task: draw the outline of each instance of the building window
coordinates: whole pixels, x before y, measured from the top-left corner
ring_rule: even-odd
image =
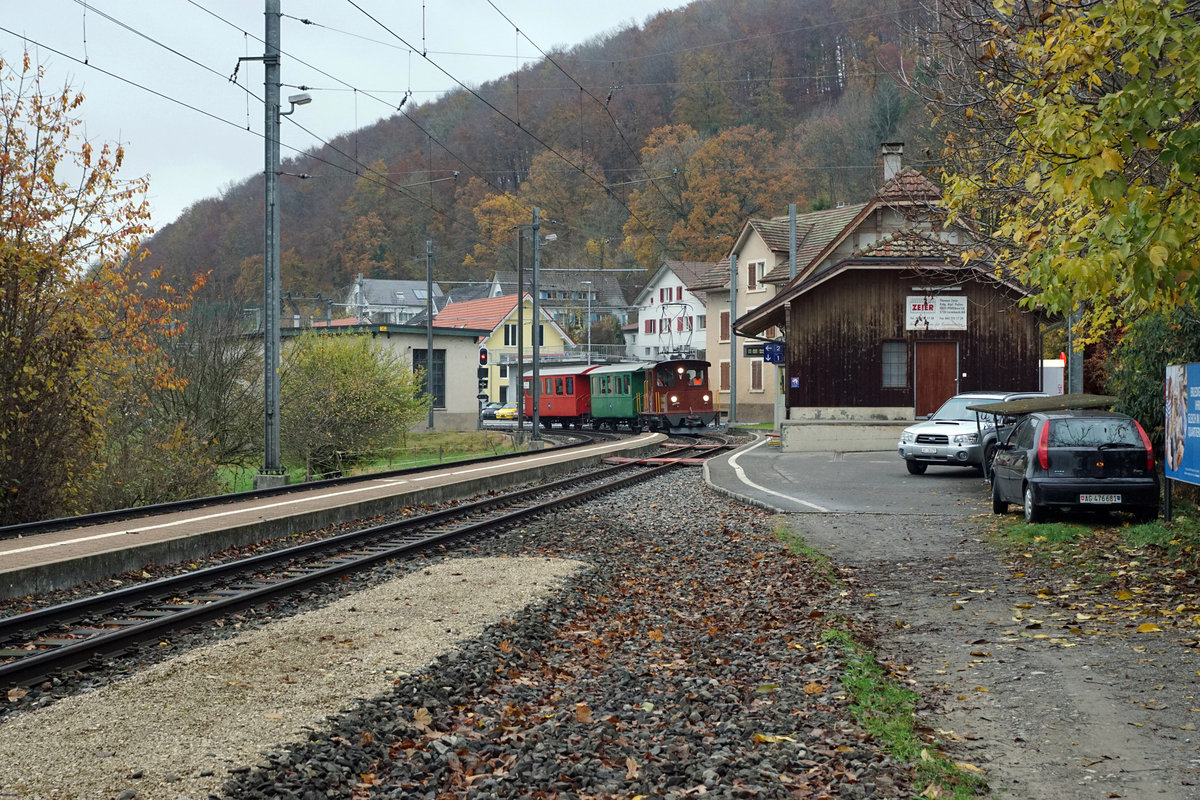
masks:
[[[694,317],[688,316],[684,319],[686,319],[685,328],[686,331],[694,331]]]
[[[499,369],[499,379],[508,379],[509,375],[509,369],[508,365],[500,365],[498,369]]]
[[[507,323],[504,326],[504,346],[510,346],[514,347],[517,346],[518,335],[517,324]]]
[[[884,388],[903,388],[907,386],[907,346],[905,341],[884,341],[882,348],[882,384]]]
[[[724,342],[728,342],[730,338],[730,315],[728,311],[722,311],[720,314],[719,341]]]
[[[697,330],[702,330],[706,329],[706,315],[697,315],[696,319],[697,321],[696,326]]]
[[[730,392],[730,387],[731,374],[730,369],[730,361],[724,360],[719,362],[720,380],[720,391],[725,392]]]
[[[761,279],[765,270],[765,261],[748,262],[747,281],[747,287],[748,291],[757,291],[763,288],[761,285]]]
[[[763,361],[756,359],[750,362],[750,391],[755,392],[763,392]]]
[[[676,301],[682,301],[683,297],[683,286],[677,286],[675,292],[675,297]]]
[[[445,366],[445,349],[434,349],[433,353],[432,386],[433,403],[435,408],[446,409]],[[425,368],[426,362],[426,350],[414,348],[412,352],[412,362],[414,371]]]

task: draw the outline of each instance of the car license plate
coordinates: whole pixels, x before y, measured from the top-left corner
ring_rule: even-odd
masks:
[[[919,451],[923,454],[933,454],[937,452],[936,447],[922,446]]]
[[[1122,496],[1118,494],[1081,494],[1078,502],[1086,504],[1119,504],[1122,500]]]

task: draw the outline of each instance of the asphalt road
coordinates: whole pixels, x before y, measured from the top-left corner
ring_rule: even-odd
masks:
[[[777,448],[761,444],[741,450],[725,462],[711,466],[710,481],[729,491],[784,512],[921,514],[960,513],[964,504],[978,504],[980,509],[990,507],[989,485],[975,469],[931,466],[924,475],[910,475],[895,451],[840,453],[781,453]]]

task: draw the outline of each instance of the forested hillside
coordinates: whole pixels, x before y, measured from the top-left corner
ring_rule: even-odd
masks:
[[[924,110],[896,85],[896,74],[913,75],[922,10],[900,0],[698,0],[689,6],[563,52],[506,78],[423,105],[410,104],[387,120],[344,136],[322,150],[284,163],[283,172],[311,174],[311,180],[282,179],[282,288],[296,296],[339,296],[358,273],[377,278],[424,278],[425,241],[434,241],[438,280],[484,279],[496,268],[512,269],[516,256],[514,225],[530,223],[532,207],[541,207],[545,232],[559,237],[542,255],[546,266],[655,266],[663,257],[693,261],[723,258],[745,218],[783,214],[791,201],[804,210],[865,199],[878,181],[877,152],[882,140],[906,141],[906,163],[920,168],[929,155],[931,131]],[[262,183],[256,174],[218,198],[201,200],[148,241],[152,263],[179,277],[212,270],[208,292],[250,304],[261,296]]]

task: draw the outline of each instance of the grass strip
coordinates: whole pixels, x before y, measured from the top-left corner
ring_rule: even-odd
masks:
[[[975,766],[951,760],[936,749],[935,743],[924,741],[917,732],[916,710],[919,697],[914,692],[899,685],[875,659],[873,655],[845,628],[829,627],[823,635],[824,642],[836,646],[841,652],[846,667],[840,681],[851,702],[850,709],[857,723],[877,740],[885,751],[894,758],[913,765],[921,791],[919,797],[964,800],[986,794],[987,785]]]

